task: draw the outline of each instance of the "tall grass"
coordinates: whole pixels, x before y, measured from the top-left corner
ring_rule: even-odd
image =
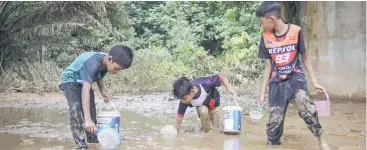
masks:
[[[42,63],[38,62],[30,63],[17,63],[8,68],[3,75],[1,75],[2,80],[0,80],[0,91],[5,92],[15,91],[24,92],[36,92],[42,94],[45,92],[55,92],[58,88],[59,76],[62,70],[58,67],[56,63],[52,61],[46,61]]]
[[[193,78],[219,73],[225,74],[229,78],[232,85],[237,87],[239,93],[249,93],[258,94],[259,85],[259,80],[262,70],[251,70],[251,68],[257,68],[256,65],[261,65],[257,58],[247,58],[256,60],[250,61],[243,61],[235,65],[232,60],[228,59],[227,55],[220,56],[217,58],[207,55],[202,51],[192,55],[187,55],[185,60],[179,60],[176,58],[165,49],[160,47],[152,47],[135,51],[135,57],[131,67],[114,75],[108,74],[104,79],[106,87],[111,91],[116,93],[123,92],[130,92],[134,93],[141,92],[153,92],[170,91],[172,82],[176,79],[182,76]],[[45,61],[42,63],[37,62],[31,63],[20,63],[12,65],[1,77],[0,86],[0,90],[3,92],[17,91],[22,92],[36,92],[42,94],[45,92],[59,92],[58,86],[60,83],[60,75],[62,71],[54,61]]]

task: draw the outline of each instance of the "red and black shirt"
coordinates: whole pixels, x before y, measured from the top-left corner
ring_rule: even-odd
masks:
[[[220,95],[217,89],[217,87],[221,86],[222,84],[222,76],[219,74],[208,77],[204,77],[198,78],[192,81],[192,85],[197,87],[198,91],[198,92],[193,98],[190,104],[185,104],[180,101],[177,115],[180,117],[183,117],[188,107],[197,107],[203,105],[207,106],[209,109],[213,109],[218,106],[220,105]]]
[[[287,80],[291,76],[296,73],[303,74],[303,72],[299,58],[300,58],[300,54],[306,53],[306,49],[305,46],[303,33],[300,27],[292,24],[288,24],[288,28],[286,33],[280,36],[276,36],[274,32],[265,32],[260,40],[260,44],[259,48],[258,57],[262,59],[272,59],[272,70],[271,79],[269,83],[275,83],[281,81]]]

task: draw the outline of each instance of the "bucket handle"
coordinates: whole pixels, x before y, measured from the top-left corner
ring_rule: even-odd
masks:
[[[330,97],[329,96],[325,91],[324,95],[325,93],[326,101],[327,101],[326,108],[328,110],[330,103]]]
[[[239,107],[237,102],[236,98],[232,97],[232,99],[231,97],[228,103],[228,106],[230,106],[231,99],[232,100],[234,100],[237,107]]]
[[[325,109],[328,109],[330,104],[330,100],[329,96],[325,91],[325,94],[327,102],[327,108]]]
[[[257,101],[257,109],[262,110],[264,109],[262,108],[264,108],[266,104],[261,104],[261,102],[259,101]]]
[[[109,100],[111,104],[115,110],[116,111],[118,111],[115,105],[112,100]]]
[[[115,105],[112,100],[108,99],[110,100],[108,100],[112,106],[115,110],[116,111],[118,111]],[[102,110],[102,108],[100,108],[100,113]]]

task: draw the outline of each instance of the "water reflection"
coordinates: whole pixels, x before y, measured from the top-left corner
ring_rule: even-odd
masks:
[[[240,142],[239,138],[231,138],[233,139],[225,140],[223,146],[223,150],[240,150]]]

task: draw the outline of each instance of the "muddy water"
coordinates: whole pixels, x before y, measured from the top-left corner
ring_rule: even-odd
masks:
[[[245,109],[243,117],[243,132],[239,135],[228,135],[212,132],[205,134],[200,132],[199,120],[198,120],[194,109],[190,109],[185,117],[182,130],[177,137],[173,138],[162,137],[159,134],[160,129],[165,125],[173,123],[178,102],[171,99],[167,93],[154,93],[147,95],[140,96],[134,95],[123,95],[115,96],[116,104],[121,109],[121,132],[124,139],[122,144],[121,149],[155,149],[159,150],[166,149],[180,149],[225,150],[246,149],[262,150],[263,149],[277,149],[281,150],[292,149],[317,150],[317,141],[304,124],[302,120],[298,118],[295,107],[291,106],[286,117],[285,130],[282,139],[283,145],[276,147],[269,147],[265,146],[266,140],[265,128],[267,115],[259,122],[251,122],[246,114],[249,104],[249,97],[243,97],[239,99],[248,99],[247,102],[240,101],[240,105]],[[70,131],[66,102],[62,96],[58,94],[48,95],[41,97],[34,95],[15,94],[11,95],[0,95],[0,99],[2,103],[0,106],[0,149],[31,150],[72,149],[74,145]],[[332,149],[336,150],[347,149],[351,150],[366,149],[365,128],[366,108],[364,103],[352,104],[354,103],[338,103],[332,105],[333,116],[326,118],[320,118],[325,131],[325,136]],[[97,108],[106,109],[110,109],[109,105],[103,103],[101,99],[97,99]],[[98,145],[89,144],[90,149],[98,149]]]

